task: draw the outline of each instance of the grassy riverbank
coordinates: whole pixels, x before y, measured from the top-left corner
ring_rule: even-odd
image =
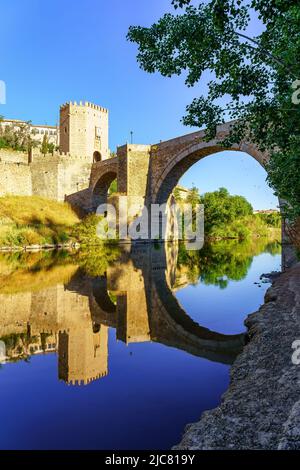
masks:
[[[29,197],[13,196],[0,197],[0,247],[19,247],[37,245],[41,246],[70,244],[78,242],[83,246],[94,245],[101,243],[96,234],[96,226],[99,219],[94,215],[90,215],[81,221],[68,203],[59,202],[36,196]],[[214,240],[231,239],[237,239],[266,238],[281,241],[281,232],[279,227],[271,224],[260,215],[256,215],[252,213],[245,214],[240,210],[231,211],[227,208],[222,208],[219,202],[216,210],[212,201],[208,200],[205,206],[205,228],[207,238]],[[223,200],[229,197],[223,194]],[[237,202],[241,205],[239,198]]]
[[[0,246],[13,246],[36,245],[54,244],[65,243],[69,241],[72,235],[72,230],[80,221],[76,214],[68,204],[54,201],[42,197],[34,196],[30,197],[10,196],[0,197]]]

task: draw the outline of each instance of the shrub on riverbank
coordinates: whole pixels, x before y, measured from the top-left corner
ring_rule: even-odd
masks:
[[[281,217],[280,213],[262,214],[254,214],[252,206],[244,197],[230,194],[227,189],[223,188],[213,192],[208,192],[201,196],[196,187],[190,189],[185,200],[180,199],[174,190],[174,195],[177,202],[180,205],[187,203],[191,203],[193,207],[197,204],[204,204],[205,236],[209,239],[230,239],[230,238],[242,240],[250,238],[267,237],[280,240],[281,234],[280,230],[281,222]]]
[[[98,237],[96,231],[97,225],[101,219],[96,214],[92,214],[81,220],[67,203],[59,202],[36,196],[27,197],[15,196],[0,197],[0,246],[51,245],[64,244],[68,242],[79,242],[82,246],[95,245],[100,245],[104,242]],[[261,214],[253,214],[252,206],[242,196],[231,196],[226,189],[222,188],[218,191],[205,194],[199,201],[203,203],[205,208],[205,234],[207,238],[215,239],[234,238],[242,240],[253,237],[269,237],[280,240],[280,228],[276,228],[280,220],[280,215],[276,215],[270,219],[262,217]],[[198,201],[197,191],[193,190],[187,200],[194,206]]]
[[[64,243],[68,241],[70,237],[72,228],[79,223],[79,219],[77,215],[67,203],[53,201],[46,198],[35,196],[26,197],[16,196],[5,196],[0,199],[0,245],[5,246],[16,246],[42,244],[55,244]]]

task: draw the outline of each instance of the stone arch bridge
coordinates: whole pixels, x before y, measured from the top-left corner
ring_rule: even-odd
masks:
[[[93,163],[91,170],[88,189],[67,198],[70,202],[74,202],[87,212],[95,212],[98,206],[108,201],[108,190],[112,182],[117,178],[117,193],[111,201],[114,205],[117,196],[124,195],[128,197],[128,204],[134,203],[142,207],[146,206],[150,210],[151,204],[161,204],[166,203],[173,190],[184,173],[194,164],[205,157],[224,151],[224,147],[219,144],[228,134],[233,123],[227,123],[218,127],[216,138],[206,142],[204,130],[192,133],[153,145],[147,145],[127,144],[118,148],[116,157]],[[228,150],[245,152],[265,168],[269,160],[269,155],[260,151],[254,144],[245,141],[234,145]],[[283,241],[289,242],[285,229],[285,222],[283,222]]]
[[[179,137],[153,145],[145,145],[127,144],[118,148],[116,157],[93,164],[90,181],[90,193],[95,202],[106,202],[107,190],[114,178],[118,179],[118,193],[133,197],[143,198],[146,202],[161,203],[166,202],[182,175],[195,163],[207,156],[224,151],[224,148],[217,143],[221,141],[229,134],[231,123],[219,126],[216,138],[210,141],[205,141],[205,131],[200,131]],[[245,142],[238,144],[227,150],[242,151],[247,153],[265,167],[268,160],[268,154],[260,152],[255,145]]]

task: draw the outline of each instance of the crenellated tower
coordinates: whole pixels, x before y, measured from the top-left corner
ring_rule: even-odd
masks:
[[[60,106],[60,152],[64,153],[68,153],[73,156],[90,157],[93,162],[104,160],[109,158],[108,128],[108,110],[104,108],[89,102],[70,102]]]

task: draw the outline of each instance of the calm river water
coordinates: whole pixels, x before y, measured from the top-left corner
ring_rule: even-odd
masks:
[[[205,246],[200,252],[187,251],[184,246],[141,245],[135,248],[117,247],[90,252],[55,252],[0,255],[0,449],[167,449],[179,442],[186,424],[198,420],[202,411],[216,407],[228,385],[230,365],[243,346],[245,328],[243,324],[245,317],[260,306],[269,284],[260,283],[260,274],[281,269],[281,250],[278,244],[260,240],[240,243],[228,241]]]

